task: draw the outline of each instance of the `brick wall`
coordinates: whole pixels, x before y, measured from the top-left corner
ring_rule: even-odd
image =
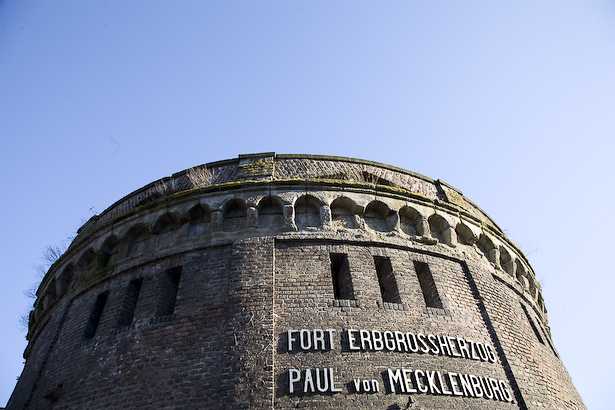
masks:
[[[174,175],[176,191],[164,194],[151,185],[123,199],[86,227],[43,280],[31,318],[25,368],[6,408],[56,409],[319,408],[368,408],[585,409],[550,338],[540,287],[526,259],[486,216],[452,187],[409,172],[362,161],[335,158],[267,155],[212,164],[217,185],[189,190],[188,171]],[[157,191],[162,196],[135,208],[135,200]],[[309,207],[311,220],[307,225],[296,212]],[[241,179],[240,183],[219,185]]]

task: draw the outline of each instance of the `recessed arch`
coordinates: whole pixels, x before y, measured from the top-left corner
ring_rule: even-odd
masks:
[[[320,203],[317,199],[310,195],[303,195],[302,197],[298,198],[294,205],[295,209],[295,221],[296,225],[299,229],[309,227],[316,227],[320,226]]]
[[[478,239],[471,229],[464,223],[460,222],[455,229],[457,236],[458,242],[464,245],[472,245],[477,242]]]
[[[527,282],[529,282],[529,291],[533,299],[537,301],[538,293],[538,288],[536,282],[532,279],[531,279]]]
[[[516,270],[515,275],[520,284],[526,289],[528,289],[529,282],[527,278],[527,273],[525,268],[522,263],[517,263],[517,267]]]
[[[107,266],[111,257],[118,249],[120,243],[118,239],[115,235],[112,235],[106,239],[103,243],[97,255],[97,265],[99,268],[103,268]]]
[[[446,232],[450,227],[449,223],[445,218],[438,214],[432,214],[428,219],[429,224],[432,237],[442,243],[447,243],[446,236]]]
[[[105,240],[101,246],[100,251],[108,254],[112,254],[116,252],[119,244],[119,240],[115,235],[111,235]]]
[[[246,228],[247,205],[244,200],[236,198],[227,201],[222,208],[222,212],[224,220],[223,225],[223,229],[226,231],[238,231]]]
[[[96,254],[92,248],[90,248],[82,254],[78,261],[78,266],[83,270],[89,269],[93,267],[94,266],[94,262],[96,259]]]
[[[257,207],[258,215],[258,220],[257,227],[260,229],[270,229],[283,226],[283,203],[281,199],[275,196],[268,196],[261,199]]]
[[[159,217],[154,224],[152,230],[152,234],[159,234],[167,232],[177,228],[180,226],[180,222],[176,215],[172,213],[168,212]]]
[[[538,295],[537,300],[538,305],[542,311],[543,312],[546,314],[547,312],[546,305],[545,307],[544,299],[540,291],[538,291]]]
[[[512,258],[510,254],[505,247],[501,246],[500,246],[499,250],[500,256],[500,265],[505,272],[514,277],[514,263]]]
[[[211,222],[211,211],[210,207],[206,204],[197,204],[188,210],[186,214],[186,218],[192,225],[197,224],[203,222]]]
[[[355,218],[354,214],[355,204],[352,200],[346,197],[339,197],[332,202],[330,207],[332,216],[332,224],[335,226],[352,229],[356,228],[355,222]]]
[[[387,232],[392,230],[394,226],[391,220],[395,215],[395,212],[390,209],[387,205],[380,201],[375,200],[368,204],[363,214],[363,217],[367,225],[373,230],[381,232]]]
[[[489,262],[496,263],[496,261],[494,258],[494,252],[493,252],[496,248],[492,240],[485,234],[481,234],[477,242],[477,246],[489,261]]]
[[[126,233],[123,238],[123,240],[133,243],[137,243],[142,241],[148,238],[150,233],[148,227],[143,223],[137,223],[130,228]]]
[[[409,206],[405,206],[399,211],[400,219],[400,226],[402,231],[408,235],[413,236],[420,236],[424,235],[421,223],[422,215],[415,209]]]

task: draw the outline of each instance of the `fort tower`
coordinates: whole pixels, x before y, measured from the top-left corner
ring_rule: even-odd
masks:
[[[351,408],[585,409],[551,339],[541,288],[527,259],[487,214],[448,184],[387,165],[347,158],[266,153],[247,155],[186,170],[150,184],[126,196],[83,225],[66,253],[52,266],[40,285],[30,318],[25,366],[7,409],[80,409]]]

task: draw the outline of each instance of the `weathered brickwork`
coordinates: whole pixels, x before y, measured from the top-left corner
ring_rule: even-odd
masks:
[[[286,375],[282,370],[288,368],[326,368],[334,365],[335,374],[350,392],[354,392],[353,379],[380,380],[381,388],[385,392],[387,378],[380,375],[390,368],[423,369],[469,373],[506,380],[506,376],[499,362],[480,362],[463,358],[430,354],[367,349],[356,353],[349,349],[346,331],[350,329],[409,332],[457,337],[462,334],[465,339],[494,345],[460,263],[405,249],[389,248],[382,244],[367,244],[283,243],[278,246],[276,272],[276,311],[284,312],[275,325],[279,339],[278,360],[282,382]],[[334,307],[335,302],[332,292],[329,256],[331,252],[348,254],[358,305]],[[288,350],[287,329],[335,329],[333,350],[322,352]],[[397,306],[383,303],[379,288],[373,258],[374,254],[390,258],[396,276],[402,302]],[[443,309],[426,308],[412,261],[425,262],[434,273],[434,280],[439,293],[443,295]],[[384,408],[397,405],[404,408],[409,400],[406,394],[359,394],[356,398],[360,405]],[[287,382],[278,384],[276,399],[280,408],[291,408],[301,404],[322,402],[323,398],[313,394],[288,395]],[[473,408],[510,408],[510,403],[482,402],[470,398],[447,397],[439,399],[440,408],[452,408],[465,400]],[[347,398],[340,394],[327,401],[343,408]],[[307,266],[295,262],[307,259]],[[323,296],[317,299],[312,298],[315,293]]]
[[[50,269],[39,288],[30,321],[25,366],[7,408],[54,409],[322,408],[443,409],[581,409],[585,408],[551,341],[544,300],[532,269],[524,255],[483,211],[452,187],[411,172],[371,162],[345,158],[266,154],[247,155],[183,171],[132,193],[86,223],[65,254]]]

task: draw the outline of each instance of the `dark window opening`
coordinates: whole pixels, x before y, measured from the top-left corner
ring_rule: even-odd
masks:
[[[381,293],[383,301],[389,303],[401,303],[401,298],[399,294],[397,283],[393,273],[391,263],[389,258],[374,256],[374,260]]]
[[[93,338],[95,334],[101,318],[106,303],[109,295],[109,291],[107,291],[98,295],[98,296],[89,317],[88,323],[86,326],[84,333],[84,339],[88,340]]]
[[[161,280],[159,300],[155,316],[165,316],[172,315],[174,311],[180,279],[182,267],[180,266],[168,270],[163,276]]]
[[[427,264],[422,262],[414,261],[414,265],[425,301],[427,307],[443,309],[443,306],[437,290],[433,277]]]
[[[341,299],[350,300],[354,299],[354,294],[352,280],[350,273],[347,254],[330,253],[333,286],[334,288],[334,295],[335,299]]]
[[[139,278],[130,282],[127,288],[123,304],[120,309],[117,326],[119,328],[130,325],[132,322],[142,284],[143,278]]]

